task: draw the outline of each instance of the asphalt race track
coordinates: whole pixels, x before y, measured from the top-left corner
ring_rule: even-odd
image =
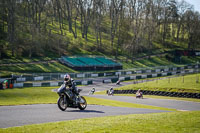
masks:
[[[98,117],[116,115],[134,114],[149,113],[156,113],[163,112],[165,111],[146,109],[131,108],[117,107],[104,106],[92,105],[88,105],[88,106],[85,111],[81,111],[78,109],[69,108],[65,111],[64,112],[59,110],[56,104],[40,104],[36,105],[30,105],[10,106],[1,106],[0,109],[0,128],[5,128],[9,127],[27,125],[32,124],[43,123],[61,121],[71,120],[85,118]]]
[[[118,96],[112,96],[100,95],[96,95],[93,97],[100,98],[109,99],[114,100],[126,102],[133,103],[148,105],[161,107],[177,109],[178,110],[187,111],[191,111],[200,110],[200,103],[196,102],[184,101],[178,100],[162,99],[145,98],[145,97],[144,95],[144,99],[137,99],[134,97]]]
[[[88,105],[86,109],[87,110],[81,111],[78,109],[69,108],[68,107],[66,111],[60,111],[57,106],[56,104],[38,104],[34,105],[30,105],[8,106],[0,106],[0,128],[5,128],[25,125],[51,122],[71,120],[85,118],[99,117],[108,116],[119,115],[134,114],[153,113],[166,112],[166,111],[147,109],[132,108],[118,107],[105,106],[95,105]],[[169,108],[173,108],[175,109],[188,111],[189,110],[200,110],[200,103],[195,102],[181,101],[177,100],[157,99],[150,98],[146,99],[144,95],[144,99],[136,99],[135,97],[117,96],[95,95],[91,95],[89,96],[100,98],[116,100],[126,102],[150,105]],[[114,87],[112,88],[119,87],[114,84],[98,84],[94,85],[84,86],[78,87],[83,90],[80,95],[87,95],[87,97],[89,92],[94,86],[96,90],[96,91],[100,91],[110,89],[110,87]],[[124,85],[131,84],[127,82],[125,83],[121,83]]]

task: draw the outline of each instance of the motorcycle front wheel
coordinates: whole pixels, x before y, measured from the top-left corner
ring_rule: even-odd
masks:
[[[80,96],[81,99],[78,105],[78,107],[80,110],[84,110],[87,106],[87,104],[86,99],[82,96]]]
[[[67,108],[67,104],[68,106],[67,99],[65,103],[64,101],[64,96],[61,97],[59,97],[57,104],[58,104],[58,108],[63,111],[65,111]]]

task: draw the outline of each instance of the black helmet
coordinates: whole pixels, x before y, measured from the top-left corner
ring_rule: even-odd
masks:
[[[68,82],[71,80],[69,79],[71,79],[69,74],[65,74],[67,75],[64,75],[64,80]]]

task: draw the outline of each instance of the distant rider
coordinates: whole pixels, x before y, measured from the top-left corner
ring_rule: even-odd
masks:
[[[112,87],[107,91],[108,97],[109,95],[113,96],[114,95],[114,91]]]
[[[136,98],[143,98],[143,94],[140,88],[136,93]]]
[[[95,90],[95,88],[93,87],[90,92],[89,94],[94,94]]]

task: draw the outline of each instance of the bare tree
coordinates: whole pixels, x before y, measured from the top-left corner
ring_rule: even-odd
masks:
[[[8,15],[8,23],[7,21],[8,25],[8,38],[10,39],[8,39],[12,49],[12,56],[14,56],[14,51],[15,47],[14,42],[15,44],[15,32],[16,26],[15,28],[16,22],[16,15],[15,17],[16,13],[15,15],[16,5],[16,0],[7,0],[6,3],[7,3]]]
[[[188,10],[185,14],[186,23],[186,27],[188,38],[188,49],[195,49],[195,46],[199,45],[200,39],[199,40],[200,34],[200,30],[199,32],[200,26],[200,14],[197,12],[191,11],[193,10]]]
[[[120,1],[116,0],[111,0],[110,11],[111,26],[110,33],[111,37],[111,41],[112,53],[114,53],[114,41],[118,26],[119,16],[120,5]]]
[[[95,26],[96,40],[97,46],[97,50],[101,50],[102,48],[102,30],[101,32],[102,23],[101,25],[103,18],[103,14],[105,6],[104,0],[96,0],[95,2],[94,0],[94,4],[93,6],[94,12]]]
[[[178,15],[177,26],[177,30],[176,41],[178,42],[179,41],[179,37],[182,25],[183,27],[184,25],[184,15],[187,10],[191,10],[192,8],[192,6],[183,0],[180,2],[179,2],[177,6],[178,10]]]

